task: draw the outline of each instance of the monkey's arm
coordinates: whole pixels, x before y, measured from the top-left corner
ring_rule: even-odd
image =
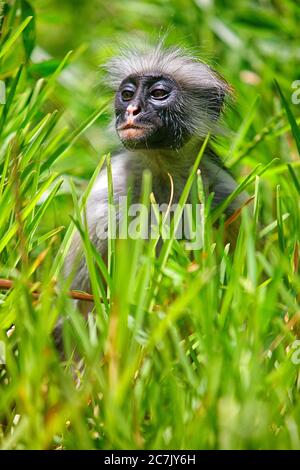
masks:
[[[100,173],[93,187],[85,208],[86,216],[90,239],[102,257],[105,259],[107,255],[108,217],[108,184],[107,169],[105,168]],[[86,262],[81,237],[77,230],[73,237],[71,245],[66,257],[64,265],[64,278],[74,275],[71,288],[89,292],[90,286],[88,270]],[[125,155],[119,154],[112,158],[112,172],[113,186],[114,208],[116,215],[116,222],[119,223],[120,217],[118,202],[120,197],[127,195],[127,163]]]
[[[205,155],[200,166],[201,168],[204,185],[208,193],[214,193],[212,205],[213,209],[220,204],[236,189],[238,185],[234,178],[226,167],[222,165],[221,161],[216,156],[213,160],[210,155]],[[244,191],[236,197],[231,203],[226,210],[226,214],[230,216],[233,213],[239,208],[242,207],[249,198],[248,193]]]

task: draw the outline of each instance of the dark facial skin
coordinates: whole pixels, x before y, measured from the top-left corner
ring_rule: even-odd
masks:
[[[175,81],[165,76],[148,74],[150,75],[136,76],[132,75],[126,78],[121,84],[115,99],[116,125],[117,132],[124,146],[128,148],[137,149],[146,148],[150,149],[157,148],[174,148],[179,146],[183,143],[184,137],[181,132],[174,116],[180,117],[178,102],[180,101],[181,90]]]

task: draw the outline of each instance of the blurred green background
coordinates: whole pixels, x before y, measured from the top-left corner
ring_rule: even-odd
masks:
[[[300,448],[300,362],[291,360],[294,354],[299,354],[299,320],[300,146],[300,104],[291,100],[300,76],[300,6],[296,1],[262,0],[218,1],[208,0],[138,1],[0,0],[0,85],[7,88],[7,102],[0,107],[0,277],[14,279],[15,288],[0,294],[0,341],[6,346],[7,362],[0,367],[0,448],[238,448]],[[234,87],[233,99],[226,109],[225,120],[229,132],[213,144],[240,184],[249,175],[249,195],[255,195],[253,216],[250,220],[244,210],[237,248],[231,254],[223,244],[222,230],[211,230],[207,214],[208,235],[203,250],[187,253],[175,242],[168,257],[157,259],[152,251],[135,243],[122,245],[116,257],[116,268],[111,271],[112,303],[95,286],[96,312],[87,325],[63,289],[55,289],[55,276],[66,252],[66,245],[61,242],[72,213],[80,220],[76,191],[81,195],[102,156],[117,149],[119,144],[111,129],[112,105],[102,114],[102,106],[114,96],[104,80],[103,64],[125,44],[154,43],[165,34],[167,44],[186,46],[218,70]],[[64,313],[69,321],[68,359],[63,364],[51,339],[51,333],[58,317]],[[86,371],[75,381],[72,351],[73,339],[85,361]],[[32,284],[36,280],[42,294],[38,300],[31,295]],[[73,53],[59,66],[71,49]],[[90,265],[96,257],[89,253]],[[6,333],[13,323],[16,330]]]

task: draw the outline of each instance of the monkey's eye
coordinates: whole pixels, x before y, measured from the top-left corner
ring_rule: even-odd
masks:
[[[166,90],[161,88],[156,88],[150,91],[150,93],[151,97],[157,100],[162,100],[166,98],[169,94],[170,93]]]
[[[130,101],[132,98],[134,94],[134,91],[130,89],[124,89],[121,93],[122,99],[125,101]]]

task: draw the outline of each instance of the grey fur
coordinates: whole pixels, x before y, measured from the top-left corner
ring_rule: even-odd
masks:
[[[140,76],[153,72],[171,77],[181,86],[183,98],[180,104],[180,114],[188,115],[190,119],[182,121],[182,126],[190,129],[193,135],[204,138],[209,131],[214,135],[222,132],[222,126],[218,125],[218,120],[225,96],[230,94],[231,89],[228,83],[214,70],[187,51],[177,47],[164,48],[163,43],[159,43],[156,48],[147,48],[143,50],[133,49],[126,49],[121,52],[120,56],[112,59],[107,63],[106,68],[108,75],[108,82],[111,87],[116,90],[127,76],[134,75]]]
[[[167,174],[171,174],[174,184],[174,194],[173,203],[178,202],[191,167],[203,142],[203,138],[210,131],[214,136],[219,128],[218,119],[222,109],[225,95],[229,93],[230,87],[221,77],[208,66],[177,48],[164,49],[161,44],[156,48],[145,52],[129,51],[123,52],[120,57],[111,60],[108,65],[109,81],[116,90],[122,81],[129,75],[142,75],[149,72],[168,75],[181,86],[183,99],[181,105],[185,108],[184,112],[189,118],[182,125],[187,126],[193,136],[184,146],[178,149],[165,149],[159,150],[143,149],[134,151],[124,150],[112,158],[112,170],[115,202],[122,196],[126,196],[128,191],[128,180],[132,178],[132,203],[139,202],[141,189],[142,176],[145,169],[150,169],[152,173],[153,191],[156,199],[160,204],[170,202],[170,183]],[[86,210],[90,236],[97,249],[105,257],[108,244],[99,236],[99,228],[106,231],[108,223],[108,191],[106,170],[103,170],[97,179],[87,203]],[[215,192],[214,206],[225,199],[236,187],[236,182],[212,150],[207,149],[200,166],[206,192]],[[77,260],[79,261],[72,288],[89,291],[89,281],[87,268],[83,257],[80,236],[76,233],[65,263],[65,276],[71,275]],[[230,207],[228,213],[232,212],[246,200],[247,194],[241,194]]]

